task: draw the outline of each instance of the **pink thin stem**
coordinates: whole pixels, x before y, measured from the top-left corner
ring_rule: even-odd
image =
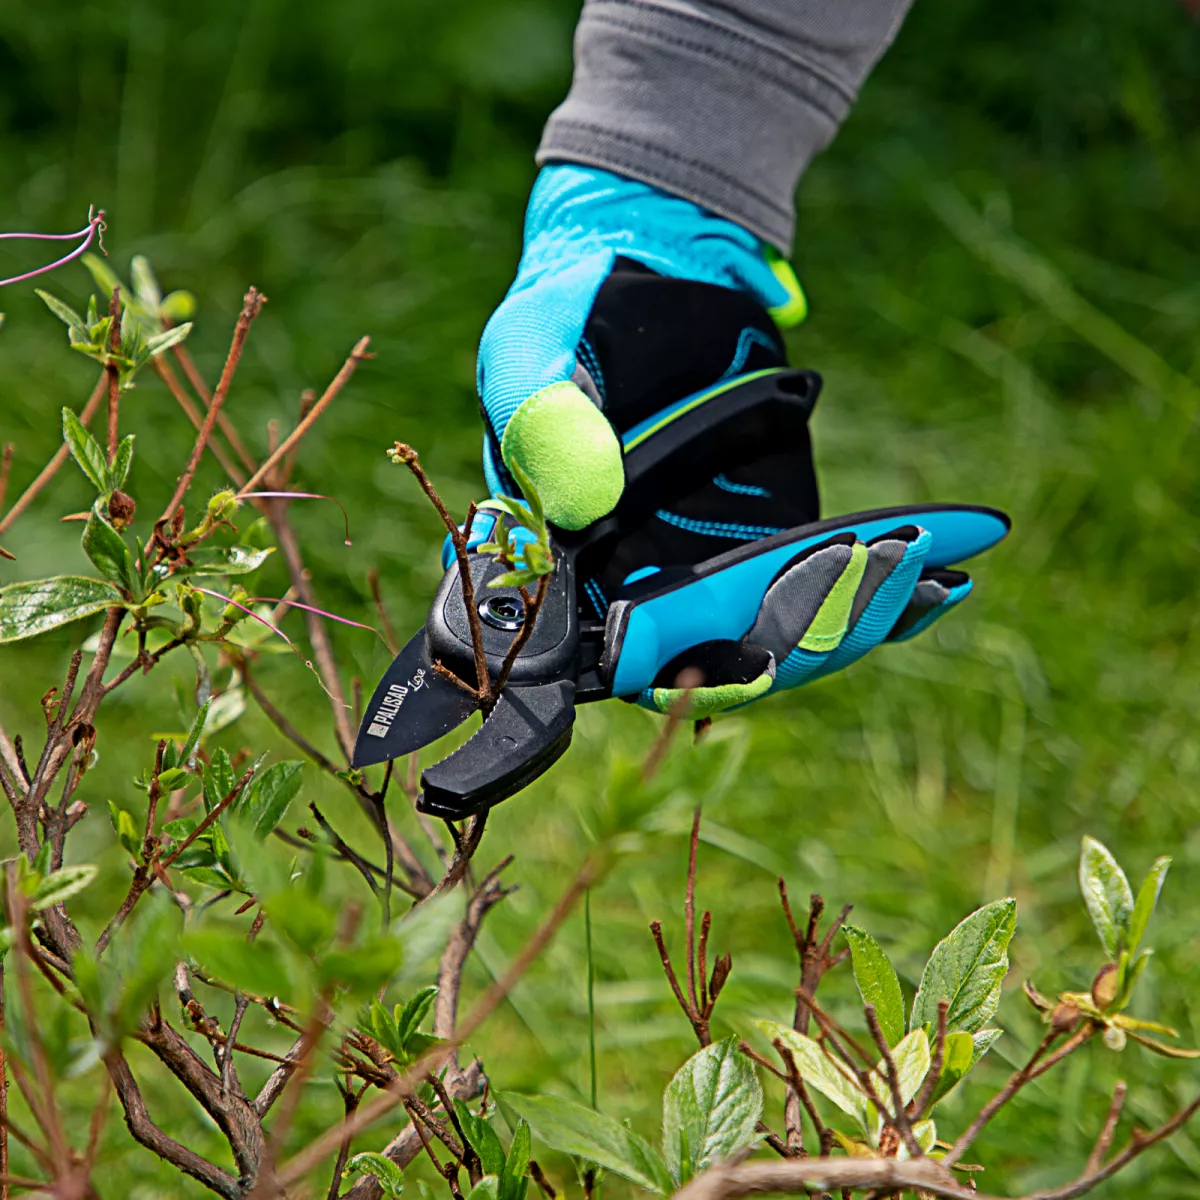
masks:
[[[221,600],[238,608],[279,636],[298,654],[300,654],[293,641],[276,626],[259,615],[245,605],[228,596],[211,589],[196,586],[195,590]]]
[[[46,240],[67,241],[84,238],[81,244],[68,254],[48,265],[40,267],[20,275],[0,280],[0,287],[26,280],[51,271],[81,256],[90,246],[98,231],[103,225],[104,211],[102,210],[91,219],[85,228],[74,233],[57,235],[36,233],[0,233],[0,240],[16,239],[21,240]]]
[[[344,506],[335,497],[322,494],[293,491],[252,491],[239,493],[239,499],[254,498],[312,499],[329,501],[338,506],[343,515],[345,527],[345,545],[351,546],[348,514]]]
[[[381,633],[375,627],[348,619],[306,604],[284,598],[250,597],[250,602],[268,603],[291,607],[296,607],[328,619],[375,633],[386,646],[386,641]]]
[[[331,699],[338,703],[342,703],[329,690],[311,661],[306,659],[292,640],[276,626],[254,612],[245,605],[230,597],[214,590],[202,587],[194,587],[197,591],[221,600],[238,608],[279,636],[284,640],[296,655],[314,675],[322,689]],[[349,704],[343,706],[349,708]]]

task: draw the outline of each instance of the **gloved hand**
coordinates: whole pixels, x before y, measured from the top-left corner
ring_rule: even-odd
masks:
[[[624,486],[621,443],[601,408],[603,399],[590,384],[590,350],[583,334],[597,294],[619,258],[642,264],[662,276],[719,285],[749,294],[780,324],[792,324],[804,317],[805,301],[788,264],[746,230],[683,199],[599,169],[573,165],[552,165],[541,170],[532,192],[526,217],[524,249],[515,281],[484,330],[478,357],[477,386],[496,443],[486,440],[484,469],[491,492],[512,491],[500,465],[517,464],[538,490],[548,518],[563,529],[580,530],[614,509]]]
[[[766,591],[752,627],[740,641],[714,640],[687,649],[661,669],[654,686],[641,693],[640,705],[664,713],[683,705],[685,715],[699,717],[745,704],[776,691],[798,687],[851,665],[881,643],[903,641],[923,631],[968,595],[973,584],[963,571],[923,569],[933,539],[929,531],[907,524],[864,544],[852,534],[842,534],[802,552],[782,569]]]

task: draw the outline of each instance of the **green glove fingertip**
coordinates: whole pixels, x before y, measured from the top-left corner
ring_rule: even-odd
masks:
[[[579,387],[566,380],[549,386],[526,398],[506,425],[501,442],[501,456],[511,471],[514,463],[527,475],[539,493],[547,519],[564,530],[580,530],[614,510],[625,484],[622,445],[607,419]]]
[[[747,704],[762,697],[770,690],[775,678],[774,667],[748,683],[729,683],[687,690],[680,688],[653,688],[652,699],[655,706],[661,713],[672,713],[685,697],[687,704],[683,712],[676,714],[690,720],[718,713],[730,708]]]

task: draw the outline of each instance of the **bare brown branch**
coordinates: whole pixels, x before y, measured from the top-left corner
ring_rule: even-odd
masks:
[[[327,407],[336,397],[354,373],[359,363],[370,356],[367,351],[371,339],[363,337],[356,345],[338,373],[317,402],[278,447],[255,471],[240,490],[239,496],[257,489],[262,482],[269,478],[275,466],[299,441],[319,418]]]
[[[1000,1092],[996,1093],[959,1137],[943,1159],[947,1166],[955,1165],[992,1117],[1003,1107],[1029,1082],[1051,1069],[1096,1034],[1098,1026],[1091,1022],[1085,1022],[1075,1033],[1051,1053],[1047,1053],[1059,1034],[1053,1029],[1045,1036],[1026,1064],[1012,1075]]]
[[[197,437],[189,460],[163,513],[163,520],[170,520],[187,493],[237,369],[250,327],[266,299],[252,286],[244,298],[243,306],[236,325],[229,352],[210,406]]]
[[[152,360],[155,371],[166,385],[193,426],[198,432],[203,428],[204,418],[184,389],[165,356],[159,355]],[[248,476],[233,463],[215,435],[209,439],[207,446],[235,486],[242,486]],[[223,429],[225,414],[222,409],[218,419],[218,426]]]
[[[107,359],[105,364],[107,400],[107,461],[110,468],[115,461],[119,436],[119,368],[116,357],[120,349],[121,339],[120,319],[121,315],[120,288],[114,287],[111,297],[109,311],[110,322]]]
[[[379,1096],[360,1106],[350,1121],[322,1134],[280,1169],[277,1178],[282,1187],[297,1181],[337,1147],[348,1126],[350,1136],[371,1124],[402,1101],[418,1080],[426,1073],[439,1071],[457,1047],[467,1040],[502,1001],[530,965],[541,953],[565,920],[582,894],[599,877],[605,862],[603,855],[595,851],[585,861],[550,913],[514,958],[505,972],[481,997],[458,1028],[453,1042],[436,1046]]]

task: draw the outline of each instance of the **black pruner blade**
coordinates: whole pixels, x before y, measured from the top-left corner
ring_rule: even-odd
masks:
[[[497,804],[532,783],[562,755],[570,743],[575,713],[575,682],[564,680],[539,685],[507,687],[482,727],[459,749],[422,773],[422,793],[416,805],[421,812],[452,820],[461,819]]]
[[[423,628],[401,650],[378,685],[365,711],[353,750],[352,767],[362,768],[402,756],[427,746],[463,722],[479,708],[476,698],[434,670],[427,648],[426,632]]]

